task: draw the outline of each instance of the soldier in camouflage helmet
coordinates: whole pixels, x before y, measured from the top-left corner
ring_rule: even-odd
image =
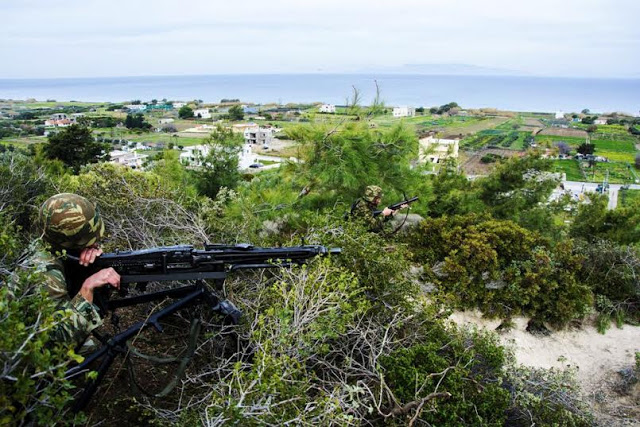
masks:
[[[94,289],[108,285],[119,288],[120,276],[111,268],[103,269],[85,279],[76,295],[70,295],[67,280],[70,268],[75,270],[90,265],[102,252],[97,245],[104,232],[104,224],[95,205],[85,198],[76,194],[64,193],[50,197],[41,207],[39,218],[43,233],[43,240],[51,246],[51,252],[40,248],[31,258],[29,264],[44,274],[45,278],[44,285],[51,297],[58,302],[59,310],[55,313],[60,322],[53,330],[54,339],[81,345],[92,331],[103,323],[93,302]],[[61,250],[77,255],[80,261],[80,266],[72,265],[58,256]]]
[[[376,210],[381,201],[383,193],[381,188],[375,185],[371,185],[366,187],[363,197],[357,200],[352,204],[351,211],[351,216],[365,223],[369,230],[375,232],[380,232],[384,230],[386,224],[397,211],[392,210],[387,207],[380,211],[380,215],[375,215]]]
[[[82,196],[68,193],[62,193],[51,197],[41,206],[39,218],[44,232],[43,238],[56,249],[79,250],[96,245],[98,241],[104,234],[104,224],[95,205]]]

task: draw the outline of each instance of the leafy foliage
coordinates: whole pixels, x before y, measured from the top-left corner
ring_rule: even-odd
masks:
[[[58,159],[78,173],[81,167],[89,163],[95,163],[108,158],[108,145],[96,142],[89,128],[77,125],[72,125],[54,134],[49,136],[49,142],[45,147],[44,151],[48,159]]]
[[[151,124],[145,121],[145,116],[141,113],[137,113],[135,114],[127,114],[124,124],[129,129],[134,129],[149,130],[153,127]]]
[[[68,410],[67,404],[72,400],[72,383],[64,378],[66,370],[72,360],[80,358],[69,348],[53,342],[49,339],[49,333],[57,320],[53,316],[55,305],[43,289],[38,286],[43,280],[40,273],[18,270],[11,277],[11,283],[0,283],[0,319],[3,326],[0,330],[0,364],[2,368],[0,376],[0,424],[7,425],[11,424],[32,423],[38,425],[64,424],[73,422],[73,416],[66,414]],[[10,279],[4,275],[3,280]]]
[[[419,173],[409,168],[409,160],[417,149],[417,140],[414,134],[402,125],[395,126],[388,130],[371,130],[365,123],[348,123],[331,128],[325,125],[316,125],[292,128],[287,132],[292,139],[300,142],[304,164],[291,165],[290,170],[294,172],[302,187],[307,187],[312,193],[307,197],[321,200],[323,205],[330,206],[338,197],[349,203],[361,195],[367,185],[378,185],[385,189],[386,194],[404,190],[408,192],[415,191],[419,185]]]
[[[640,241],[640,213],[636,206],[623,207],[613,210],[608,210],[608,195],[602,194],[590,193],[588,196],[588,203],[584,203],[579,205],[576,215],[571,225],[570,232],[571,236],[589,241],[604,239],[623,244],[632,244]]]
[[[194,114],[192,108],[186,105],[184,105],[179,109],[178,114],[179,118],[182,119],[186,119],[193,118]]]
[[[574,253],[570,243],[562,243],[552,248],[539,236],[509,221],[502,221],[472,214],[464,216],[444,217],[437,219],[427,219],[407,237],[415,260],[424,264],[426,279],[435,285],[451,303],[460,308],[480,308],[486,316],[509,317],[519,313],[560,325],[585,315],[593,301],[588,287],[577,280],[576,275],[582,258]]]
[[[235,189],[241,177],[239,170],[238,172],[239,159],[238,155],[242,149],[243,140],[240,134],[236,134],[231,130],[226,130],[219,126],[205,142],[210,148],[209,154],[205,158],[201,159],[201,166],[194,171],[196,182],[196,186],[200,194],[213,198],[215,198],[222,187],[229,189]]]

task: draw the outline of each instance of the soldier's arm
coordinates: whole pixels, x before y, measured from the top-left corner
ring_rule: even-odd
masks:
[[[72,298],[69,297],[62,265],[56,258],[41,255],[34,260],[36,267],[43,272],[45,279],[44,285],[50,297],[56,301],[58,309],[53,316],[58,320],[52,331],[52,338],[57,341],[72,342],[78,345],[82,344],[91,332],[102,324],[102,320],[99,315],[97,307],[79,293]]]

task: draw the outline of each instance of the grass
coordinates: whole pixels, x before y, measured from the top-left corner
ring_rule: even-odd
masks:
[[[524,148],[525,140],[530,136],[530,132],[514,131],[509,125],[508,130],[491,129],[483,130],[471,136],[466,138],[461,141],[461,148],[478,149],[487,146],[493,146],[508,149],[523,150]]]
[[[595,145],[595,155],[602,156],[613,162],[618,162],[633,163],[638,152],[635,147],[636,141],[625,136],[621,139],[592,139],[591,143]],[[557,142],[562,141],[566,143],[574,150],[581,144],[585,142],[585,138],[565,136],[545,135],[538,135],[534,138],[539,145],[547,145],[552,147]]]
[[[603,182],[607,177],[607,171],[609,172],[608,179],[609,183],[625,184],[634,183],[635,177],[630,170],[630,165],[618,162],[612,162],[608,163],[596,163],[595,168],[589,167],[587,163],[583,163],[584,169],[586,173],[587,181],[594,182]]]
[[[555,172],[564,172],[566,175],[566,179],[570,181],[583,181],[584,177],[580,169],[579,161],[575,160],[554,160]]]
[[[623,189],[618,192],[618,202],[619,206],[624,207],[629,207],[635,204],[640,203],[640,190]]]

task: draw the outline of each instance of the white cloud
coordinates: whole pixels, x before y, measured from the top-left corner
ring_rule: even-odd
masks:
[[[634,22],[640,11],[640,2],[633,0],[576,0],[527,2],[507,0],[460,0],[447,2],[428,0],[292,0],[216,2],[197,0],[182,4],[166,0],[112,0],[108,2],[92,0],[56,2],[25,0],[11,4],[0,4],[3,25],[0,29],[0,56],[9,59],[0,70],[0,77],[35,77],[258,72],[303,72],[315,70],[350,71],[375,66],[396,66],[408,63],[463,63],[520,70],[534,74],[547,74],[617,76],[635,74],[639,68],[640,27]]]

